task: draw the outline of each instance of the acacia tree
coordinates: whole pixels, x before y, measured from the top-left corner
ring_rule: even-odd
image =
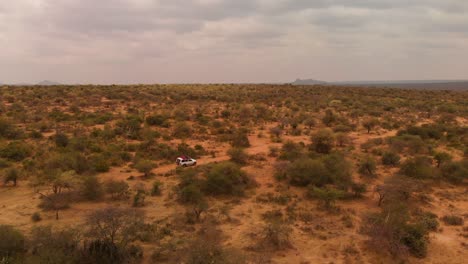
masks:
[[[328,129],[323,129],[314,134],[311,139],[313,143],[312,142],[312,147],[316,152],[326,154],[330,153],[332,150],[334,145],[335,139],[332,131]]]
[[[379,124],[379,121],[377,119],[373,118],[372,119],[368,119],[363,122],[363,125],[367,130],[368,135],[372,129]]]
[[[444,163],[452,160],[452,156],[449,154],[445,152],[439,152],[434,155],[434,159],[436,160],[437,164],[437,168],[438,168]]]
[[[154,164],[149,160],[139,160],[135,165],[135,167],[139,172],[144,173],[144,177],[148,178],[151,174],[152,169],[154,168]]]
[[[15,168],[11,168],[7,170],[4,177],[4,184],[6,185],[11,182],[12,182],[15,187],[17,186],[17,182],[20,174],[18,170]]]
[[[100,209],[93,212],[87,217],[86,223],[89,228],[87,232],[88,236],[102,241],[107,241],[114,245],[125,246],[129,243],[136,240],[139,233],[141,231],[144,224],[144,215],[142,211],[137,210],[112,207],[107,207],[109,208]]]

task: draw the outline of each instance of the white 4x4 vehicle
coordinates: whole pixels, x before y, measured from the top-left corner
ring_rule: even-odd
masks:
[[[197,164],[197,160],[194,159],[187,156],[181,156],[176,159],[176,164],[179,166],[187,167],[188,166],[195,166]]]

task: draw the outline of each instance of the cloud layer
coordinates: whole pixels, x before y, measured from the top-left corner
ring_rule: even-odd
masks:
[[[98,0],[13,0],[0,2],[0,82],[34,82],[45,79],[51,79],[66,83],[143,83],[166,82],[239,82],[287,81],[298,77],[330,80],[419,79],[468,79],[468,2],[464,0],[315,0]]]

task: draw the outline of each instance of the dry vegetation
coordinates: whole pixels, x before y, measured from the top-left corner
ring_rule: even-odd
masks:
[[[462,263],[468,258],[467,195],[468,161],[468,93],[461,91],[421,91],[376,88],[372,89],[311,86],[235,85],[155,85],[151,86],[0,87],[0,263],[346,263]],[[180,153],[199,159],[196,167],[176,168],[175,159]]]

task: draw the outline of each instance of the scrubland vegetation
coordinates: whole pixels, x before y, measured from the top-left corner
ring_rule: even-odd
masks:
[[[342,263],[463,263],[468,257],[468,229],[465,225],[468,207],[468,93],[463,91],[436,91],[346,87],[270,85],[225,85],[212,85],[0,87],[0,263]],[[198,166],[176,169],[175,158],[183,154],[198,159]]]

